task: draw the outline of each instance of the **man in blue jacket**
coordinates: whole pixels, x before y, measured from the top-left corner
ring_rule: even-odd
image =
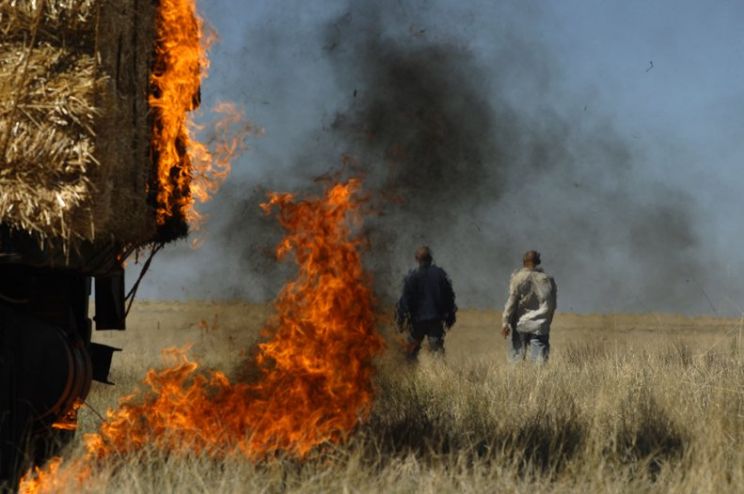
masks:
[[[396,322],[401,330],[407,328],[409,332],[407,354],[410,359],[416,359],[423,340],[427,336],[430,351],[443,355],[445,331],[451,328],[456,320],[456,313],[455,296],[450,279],[443,269],[433,264],[432,253],[428,246],[422,246],[417,249],[415,257],[419,267],[410,271],[404,281],[402,294],[396,308]]]

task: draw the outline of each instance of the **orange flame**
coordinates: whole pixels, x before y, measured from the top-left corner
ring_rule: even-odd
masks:
[[[191,161],[187,151],[191,145],[187,113],[195,109],[199,103],[201,82],[208,67],[206,48],[203,43],[203,23],[197,15],[195,0],[162,0],[158,9],[156,28],[156,52],[154,68],[150,78],[151,90],[149,104],[154,113],[151,144],[158,165],[157,218],[159,225],[178,213],[184,218],[192,204],[193,199],[189,192],[191,179]]]
[[[253,131],[252,126],[248,123],[244,114],[236,105],[230,102],[220,102],[210,111],[218,116],[217,120],[210,125],[210,134],[206,143],[192,141],[189,150],[191,164],[189,190],[191,201],[185,211],[180,211],[193,227],[198,227],[202,215],[193,207],[195,202],[204,203],[209,201],[230,173],[232,160],[245,149],[245,137]],[[192,128],[196,130],[203,129],[192,123]]]
[[[35,467],[24,475],[21,480],[19,492],[24,493],[51,492],[62,487],[60,480],[65,481],[60,475],[60,467],[62,463],[62,459],[57,457],[50,460],[43,469]]]
[[[374,299],[369,278],[363,269],[360,253],[362,239],[353,236],[348,220],[359,222],[358,180],[351,180],[345,184],[337,184],[328,189],[325,198],[296,202],[291,194],[273,194],[263,208],[267,212],[276,207],[279,211],[279,221],[288,233],[276,251],[279,258],[292,254],[299,267],[299,277],[284,287],[276,302],[277,318],[266,330],[275,337],[261,345],[257,361],[265,373],[255,388],[257,395],[252,408],[252,433],[248,445],[251,451],[264,452],[279,449],[303,456],[314,446],[325,441],[339,442],[369,410],[372,402],[371,374],[373,357],[383,349],[382,339],[375,330]]]
[[[44,468],[34,467],[25,474],[20,481],[19,490],[19,494],[54,493],[63,491],[71,485],[82,485],[90,476],[92,472],[90,465],[84,464],[82,459],[78,459],[67,465],[63,465],[62,458],[56,457],[48,461]]]
[[[272,194],[262,207],[267,214],[278,209],[278,218],[287,234],[276,250],[279,259],[292,255],[299,268],[297,277],[285,286],[274,303],[276,315],[264,329],[265,343],[260,344],[255,362],[260,377],[253,382],[234,383],[222,372],[201,370],[197,363],[188,359],[185,350],[165,351],[172,364],[165,370],[149,371],[145,379],[147,390],[123,398],[118,409],[107,412],[107,418],[97,433],[85,436],[86,454],[84,459],[73,464],[74,469],[149,446],[171,453],[193,452],[219,457],[237,452],[255,461],[280,451],[301,458],[320,444],[341,442],[370,411],[373,397],[372,383],[373,359],[383,348],[382,340],[375,329],[374,301],[369,279],[362,266],[360,250],[363,240],[353,233],[354,224],[360,221],[359,181],[353,180],[329,188],[322,197],[297,202],[291,194]],[[48,470],[27,475],[20,492],[50,492],[39,479],[54,479],[55,474]],[[59,465],[54,464],[55,472],[59,477]],[[78,473],[77,478],[88,476]]]
[[[186,220],[193,225],[199,222],[199,214],[194,208],[195,202],[207,202],[229,173],[231,159],[243,149],[243,140],[251,129],[246,125],[236,131],[235,126],[245,121],[242,113],[231,103],[220,103],[212,111],[222,116],[214,126],[215,134],[212,147],[195,139],[193,134],[202,129],[193,122],[188,115],[200,105],[200,89],[209,67],[207,52],[215,37],[206,34],[203,20],[197,15],[196,0],[161,0],[157,16],[155,61],[150,80],[151,91],[149,105],[153,112],[151,143],[154,158],[157,163],[156,211],[158,224],[162,226],[170,219]]]
[[[73,404],[69,411],[65,415],[51,425],[52,429],[62,430],[73,431],[77,429],[77,415],[78,411],[84,403],[83,401],[78,399]]]

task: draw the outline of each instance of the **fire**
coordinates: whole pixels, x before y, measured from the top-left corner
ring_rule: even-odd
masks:
[[[20,491],[23,493],[50,492],[63,486],[60,482],[60,467],[62,463],[62,459],[57,457],[50,460],[43,470],[35,466],[32,472],[31,470],[22,477]]]
[[[290,194],[272,194],[262,207],[268,215],[275,211],[286,235],[277,248],[277,258],[293,257],[298,266],[297,277],[283,288],[274,303],[275,315],[264,329],[257,356],[246,366],[258,369],[258,377],[252,382],[233,382],[222,372],[204,370],[186,356],[186,350],[170,350],[165,353],[172,364],[163,370],[150,370],[145,379],[145,390],[123,398],[118,409],[107,412],[107,418],[96,433],[85,436],[86,455],[70,466],[75,474],[53,463],[51,468],[27,475],[20,492],[52,492],[48,487],[61,475],[81,479],[89,476],[79,468],[150,447],[169,453],[194,453],[220,457],[238,453],[252,460],[264,459],[280,451],[301,459],[320,444],[342,442],[370,411],[373,398],[372,377],[374,357],[383,349],[382,339],[375,330],[376,320],[371,284],[361,262],[362,238],[354,233],[360,220],[359,180],[331,185],[323,196],[299,201]]]
[[[69,465],[64,465],[61,458],[57,457],[50,460],[43,468],[35,467],[24,475],[20,482],[19,493],[23,494],[42,493],[51,493],[62,492],[68,490],[70,485],[82,485],[89,477],[91,473],[90,465],[84,464],[82,460],[78,459],[74,461]]]
[[[217,141],[213,149],[193,137],[200,129],[188,115],[200,105],[200,88],[209,68],[208,49],[214,38],[206,34],[204,23],[197,13],[196,0],[161,0],[157,14],[155,62],[150,79],[151,92],[148,103],[153,112],[151,143],[154,158],[157,163],[157,184],[156,188],[157,222],[161,226],[173,218],[195,224],[200,216],[194,208],[195,202],[206,202],[230,172],[230,160],[240,149],[245,132],[232,134],[233,126],[243,121],[243,115],[230,103],[220,103],[213,111],[223,116],[215,125]]]
[[[372,402],[372,358],[384,347],[375,327],[374,299],[369,278],[362,265],[360,252],[363,238],[353,236],[348,220],[360,222],[358,192],[360,181],[352,180],[328,189],[324,198],[298,202],[289,194],[274,194],[263,207],[266,212],[278,207],[280,223],[288,233],[277,249],[278,258],[292,254],[299,267],[298,277],[284,287],[276,302],[277,318],[266,330],[274,338],[260,346],[257,362],[264,371],[263,379],[254,387],[257,395],[252,407],[252,433],[247,443],[248,451],[264,452],[279,449],[303,456],[316,445],[326,441],[339,442],[369,410]]]
[[[244,114],[235,104],[228,102],[220,102],[212,109],[212,113],[218,116],[215,122],[210,125],[210,134],[208,143],[192,141],[189,149],[191,164],[190,187],[191,202],[182,214],[194,226],[198,226],[201,217],[193,207],[194,200],[200,203],[208,202],[230,173],[232,160],[245,149],[245,137],[253,131],[252,126],[248,124]],[[197,130],[203,130],[195,125],[191,126]]]
[[[77,416],[78,410],[83,406],[84,402],[78,399],[73,404],[69,411],[65,415],[55,422],[53,423],[51,427],[58,430],[64,430],[73,431],[77,429]]]

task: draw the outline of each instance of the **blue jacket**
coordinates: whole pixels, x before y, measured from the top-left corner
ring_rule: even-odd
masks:
[[[455,296],[450,279],[443,269],[433,264],[431,265],[423,265],[409,272],[404,281],[402,294],[396,308],[396,322],[401,325],[408,321],[412,323],[440,320],[446,323],[448,327],[454,325],[457,308],[455,304]]]

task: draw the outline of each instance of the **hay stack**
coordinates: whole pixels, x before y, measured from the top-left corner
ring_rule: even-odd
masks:
[[[0,170],[0,218],[22,229],[43,236],[94,238],[95,232],[92,211],[93,186],[92,179],[100,167],[95,157],[95,95],[101,89],[102,83],[93,58],[89,56],[70,57],[66,51],[52,46],[40,46],[31,52],[24,84],[16,74],[28,56],[23,45],[4,44],[0,53],[0,128],[0,148],[4,151],[3,166]]]
[[[155,10],[152,0],[0,0],[0,223],[13,229],[28,232],[42,242],[50,241],[73,247],[82,243],[101,242],[137,246],[151,241],[155,234],[155,217],[149,190],[154,171],[149,155],[148,82],[154,36]]]
[[[95,31],[95,19],[100,0],[0,0],[0,33],[3,40],[17,38],[33,31],[40,9],[43,5],[42,19],[38,31],[42,38],[58,41],[65,37],[71,40],[80,35],[92,35]]]

